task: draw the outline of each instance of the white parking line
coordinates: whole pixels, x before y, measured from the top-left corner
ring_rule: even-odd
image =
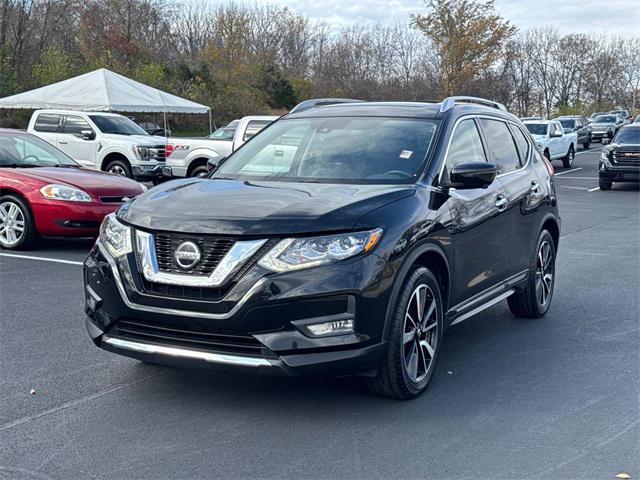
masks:
[[[588,192],[592,192],[600,190],[600,188],[598,187],[594,187],[596,188],[589,189]]]
[[[79,265],[79,266],[83,265],[83,262],[60,259],[52,258],[47,258],[34,256],[22,255],[7,253],[1,252],[0,256],[15,258],[19,258],[31,260],[38,260],[42,261],[58,263],[74,265]]]
[[[565,171],[558,173],[555,174],[555,176],[558,176],[563,175],[569,173],[575,172],[583,169],[583,167],[579,167],[577,168]]]

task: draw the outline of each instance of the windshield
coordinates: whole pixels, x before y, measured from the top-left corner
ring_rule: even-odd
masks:
[[[559,120],[564,130],[572,130],[575,126],[575,120],[567,119],[565,120]]]
[[[532,135],[546,135],[547,133],[548,125],[546,124],[532,123],[526,123],[525,126]]]
[[[209,135],[209,138],[219,140],[233,140],[236,129],[235,127],[227,128],[229,127],[224,127],[218,129]]]
[[[362,117],[284,119],[276,122],[228,158],[214,174],[212,178],[223,178],[298,182],[343,183],[359,184],[364,183],[411,183],[415,181],[434,137],[437,125],[436,121],[410,118]]]
[[[594,123],[616,123],[617,118],[615,116],[607,115],[600,115],[602,116],[598,116],[594,119]]]
[[[608,113],[614,114],[617,114],[622,116],[626,118],[628,116],[628,112],[624,110],[615,110]]]
[[[13,135],[9,134],[2,134],[0,137],[0,167],[19,167],[23,168],[34,167],[62,167],[71,166],[75,167],[79,166],[76,162],[59,150],[48,143],[32,135],[20,134]]]
[[[627,144],[640,145],[640,128],[633,127],[631,128],[624,128],[620,130],[613,140],[613,143],[622,144]]]
[[[90,115],[89,117],[95,124],[102,133],[106,134],[129,135],[149,135],[144,129],[128,118],[120,116]]]

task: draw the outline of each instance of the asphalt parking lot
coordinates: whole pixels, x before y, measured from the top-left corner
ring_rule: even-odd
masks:
[[[18,255],[60,260],[68,263],[0,255],[0,478],[68,479],[75,478],[479,478],[531,478],[602,479],[624,472],[640,479],[640,192],[635,185],[615,185],[608,193],[597,190],[597,162],[600,146],[595,144],[590,152],[579,153],[571,170],[554,161],[563,226],[558,261],[555,297],[548,316],[536,321],[515,319],[504,302],[447,331],[435,378],[428,392],[413,402],[402,402],[373,397],[354,378],[326,381],[280,378],[240,377],[151,366],[97,349],[90,341],[84,326],[81,262],[92,243],[85,241],[53,241],[43,248]]]

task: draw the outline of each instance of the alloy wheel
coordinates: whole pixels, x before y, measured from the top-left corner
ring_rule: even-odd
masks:
[[[542,242],[539,249],[536,270],[535,284],[536,294],[536,298],[540,306],[546,306],[550,300],[553,290],[553,283],[554,267],[552,247],[547,240]]]
[[[108,171],[113,174],[126,177],[127,175],[125,170],[122,166],[118,165],[114,165],[110,167]]]
[[[418,383],[425,379],[435,356],[438,345],[438,310],[435,296],[429,286],[425,284],[420,284],[413,291],[406,310],[403,330],[402,345],[402,351],[405,370],[411,381]]]
[[[12,247],[18,244],[24,234],[25,222],[24,214],[17,204],[10,202],[5,202],[0,205],[0,244],[7,247]]]

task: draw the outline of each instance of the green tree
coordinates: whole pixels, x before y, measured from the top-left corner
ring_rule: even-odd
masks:
[[[412,24],[430,39],[439,58],[439,76],[441,93],[445,96],[463,93],[479,75],[486,71],[501,58],[505,44],[515,33],[517,29],[495,12],[493,0],[482,1],[474,0],[427,0],[428,15],[412,15]]]

